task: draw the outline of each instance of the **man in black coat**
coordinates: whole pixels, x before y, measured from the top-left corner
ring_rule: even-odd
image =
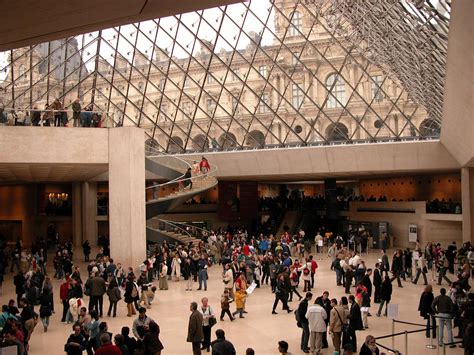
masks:
[[[357,351],[357,343],[356,330],[363,330],[363,325],[361,311],[359,305],[355,301],[354,295],[349,296],[350,309],[350,313],[348,317],[349,319],[349,329],[351,341],[352,349],[353,353]]]
[[[376,263],[373,276],[373,285],[375,289],[374,294],[374,303],[380,303],[381,288],[382,282],[382,272],[380,269],[380,263]]]
[[[225,339],[225,334],[224,330],[220,329],[217,329],[215,333],[217,339],[215,340],[211,343],[212,349],[212,355],[236,355],[236,351],[232,343],[229,341]]]
[[[297,315],[298,322],[298,326],[301,326],[302,330],[301,343],[300,347],[303,352],[308,353],[310,352],[308,345],[310,332],[309,329],[309,323],[306,317],[306,313],[308,308],[308,304],[311,299],[313,295],[311,292],[307,292],[304,299],[300,303],[297,310],[298,314]]]
[[[372,274],[372,270],[370,267],[366,272],[361,281],[362,284],[367,288],[367,292],[370,299],[372,296],[372,282],[370,278],[370,277]]]

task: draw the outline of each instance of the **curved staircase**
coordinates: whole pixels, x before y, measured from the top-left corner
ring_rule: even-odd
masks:
[[[158,216],[184,203],[195,196],[217,185],[218,181],[214,176],[218,168],[212,166],[210,171],[204,174],[199,174],[187,179],[184,177],[188,168],[192,168],[192,161],[171,155],[167,155],[150,146],[146,147],[145,167],[147,171],[162,177],[169,181],[159,184],[155,184],[147,188],[146,195],[147,199],[146,208],[147,229],[146,233],[148,242],[156,243],[166,241],[173,243],[179,243],[186,244],[199,242],[200,240],[192,236],[186,229],[181,227],[176,223],[159,218]],[[192,189],[184,188],[184,185],[188,179],[192,182]]]

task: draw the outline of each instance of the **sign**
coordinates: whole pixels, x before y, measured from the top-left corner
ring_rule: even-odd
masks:
[[[388,304],[387,309],[387,317],[393,319],[394,319],[398,318],[399,312],[398,308],[398,304]]]
[[[417,226],[416,224],[409,224],[408,228],[408,232],[409,242],[411,242],[416,243],[418,239]]]
[[[246,291],[248,295],[252,294],[255,289],[257,285],[255,282],[251,282],[253,283],[248,287]]]

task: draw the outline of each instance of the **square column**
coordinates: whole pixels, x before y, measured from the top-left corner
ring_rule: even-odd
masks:
[[[109,130],[109,223],[111,256],[115,262],[120,262],[125,268],[131,266],[136,269],[146,258],[146,236],[145,197],[145,138],[143,129],[133,127],[122,127]]]
[[[97,248],[98,238],[97,223],[96,219],[97,211],[97,182],[84,182],[82,185],[82,200],[81,206],[82,214],[81,212],[82,224],[82,242],[88,240],[92,248]],[[74,199],[74,194],[77,190],[73,186],[73,197]]]
[[[462,204],[462,224],[463,242],[469,242],[474,243],[474,229],[473,225],[474,219],[474,168],[461,168],[461,182]]]
[[[72,217],[73,231],[72,229],[73,235],[73,243],[74,247],[80,247],[82,244],[82,198],[81,183],[72,183]]]

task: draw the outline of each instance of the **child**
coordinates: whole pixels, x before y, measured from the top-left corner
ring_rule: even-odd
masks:
[[[236,310],[237,311],[233,312],[233,316],[235,316],[238,312],[239,314],[239,318],[244,318],[243,314],[245,306],[246,296],[247,298],[246,291],[242,289],[239,289],[239,290],[235,292]]]
[[[221,298],[221,311],[220,320],[224,322],[224,318],[223,318],[225,314],[229,314],[228,315],[231,321],[233,321],[236,319],[231,315],[230,310],[230,304],[232,301],[229,296],[229,291],[226,289],[222,295]]]

